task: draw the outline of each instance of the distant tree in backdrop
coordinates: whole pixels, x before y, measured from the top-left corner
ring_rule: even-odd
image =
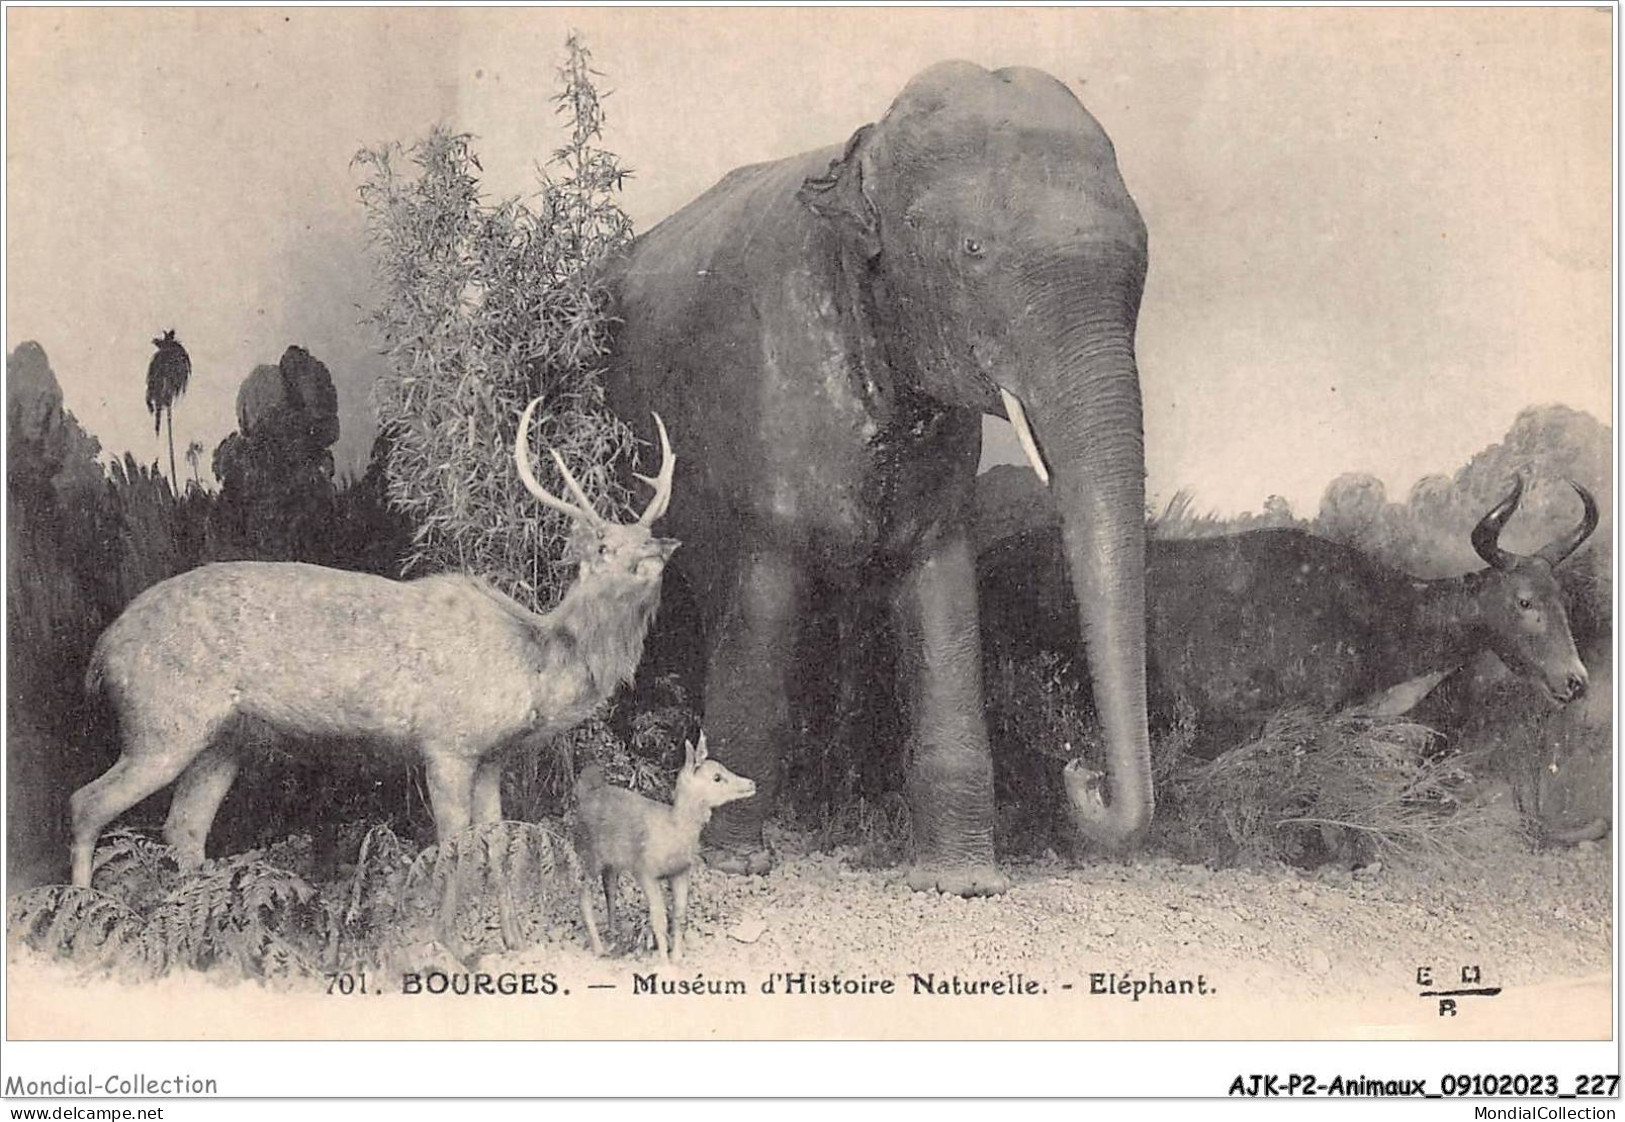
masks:
[[[199,464],[206,449],[205,445],[200,440],[192,440],[188,445],[185,452],[185,457],[193,474],[193,485],[198,488],[202,487],[199,471]]]
[[[270,560],[300,560],[342,564],[344,559],[331,556],[331,528],[335,498],[333,446],[340,434],[335,386],[327,367],[301,346],[288,346],[278,364],[257,366],[240,387],[237,400],[238,429],[218,444],[213,456],[213,471],[223,483],[214,519],[220,555]]]
[[[176,471],[173,425],[173,409],[175,401],[185,393],[191,374],[191,360],[184,346],[177,340],[175,329],[170,329],[152,341],[157,350],[150,360],[146,380],[146,406],[155,423],[155,437],[159,434],[166,418],[168,422],[169,441],[170,481],[173,492],[178,496],[181,492]]]
[[[567,518],[534,502],[515,476],[512,450],[519,415],[532,396],[542,396],[538,442],[559,450],[605,516],[627,516],[631,497],[617,480],[616,463],[634,450],[633,432],[606,407],[596,362],[606,350],[611,320],[601,266],[632,238],[631,223],[616,201],[626,173],[613,154],[598,146],[604,121],[588,50],[572,34],[554,102],[570,133],[554,152],[532,201],[482,199],[472,135],[437,129],[407,148],[395,143],[359,152],[354,160],[365,172],[359,195],[365,211],[381,296],[370,317],[390,366],[373,390],[388,454],[385,476],[390,501],[414,523],[414,537],[405,567],[411,571],[465,570],[486,576],[522,601],[542,609],[552,604],[568,577],[558,561],[571,530]]]

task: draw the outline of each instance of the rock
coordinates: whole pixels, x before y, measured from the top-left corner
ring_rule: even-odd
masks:
[[[752,944],[758,941],[766,931],[766,925],[760,919],[752,917],[741,920],[728,930],[728,936],[738,942]]]
[[[1113,925],[1109,923],[1102,923],[1096,928],[1097,932],[1100,936],[1108,938],[1117,935],[1117,928]]]
[[[1299,904],[1306,907],[1312,907],[1316,902],[1316,895],[1311,891],[1306,889],[1296,893],[1296,899]]]
[[[1325,951],[1318,947],[1314,947],[1309,950],[1307,957],[1308,964],[1314,973],[1327,976],[1331,970],[1331,961]]]

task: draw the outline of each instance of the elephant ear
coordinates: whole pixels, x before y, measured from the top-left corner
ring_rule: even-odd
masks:
[[[868,139],[874,124],[859,128],[850,139],[841,158],[832,162],[825,175],[806,178],[797,195],[798,199],[816,214],[839,225],[860,247],[864,257],[872,258],[879,254],[879,216],[865,181]]]

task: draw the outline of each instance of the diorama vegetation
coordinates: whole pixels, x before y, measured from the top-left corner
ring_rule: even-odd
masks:
[[[1225,518],[1198,512],[1193,494],[1183,491],[1147,520],[1151,535],[1175,540],[1292,526],[1350,545],[1421,579],[1447,577],[1483,567],[1470,543],[1472,527],[1522,473],[1529,485],[1524,503],[1502,537],[1508,549],[1532,550],[1566,530],[1578,513],[1569,479],[1593,489],[1603,512],[1599,532],[1556,572],[1567,596],[1574,639],[1593,681],[1586,701],[1558,708],[1490,656],[1453,674],[1403,721],[1282,712],[1253,739],[1210,761],[1189,754],[1197,715],[1184,711],[1152,735],[1159,798],[1152,842],[1187,860],[1312,860],[1328,856],[1432,864],[1470,855],[1491,838],[1527,829],[1553,839],[1594,837],[1611,812],[1611,431],[1591,416],[1560,406],[1543,406],[1520,412],[1503,441],[1480,452],[1452,476],[1428,476],[1415,484],[1405,502],[1391,502],[1376,477],[1354,472],[1332,480],[1313,519],[1297,517],[1285,501],[1272,496],[1260,512]],[[1085,670],[1053,651],[985,666],[987,702],[1006,835],[1065,850],[1072,842],[1064,822],[1048,811],[1060,792],[1059,767],[1066,759],[1098,753]],[[980,540],[987,543],[1053,519],[1041,490],[1026,468],[997,468],[982,477],[978,501]]]
[[[367,148],[355,158],[380,295],[368,318],[389,368],[374,391],[381,430],[360,478],[337,477],[331,449],[340,435],[333,375],[301,345],[249,373],[237,395],[237,429],[211,451],[192,445],[184,489],[170,448],[169,474],[126,453],[103,468],[100,445],[67,410],[43,347],[25,342],[7,358],[8,651],[8,938],[87,967],[143,979],[186,968],[279,979],[512,950],[546,939],[579,944],[574,854],[564,825],[577,772],[596,762],[611,783],[667,799],[683,742],[698,737],[693,609],[672,581],[638,682],[571,732],[512,754],[504,778],[505,823],[471,829],[437,844],[420,769],[370,743],[291,744],[268,727],[235,728],[249,762],[216,821],[213,862],[184,875],[156,836],[168,795],[147,799],[102,839],[93,890],[66,886],[66,797],[113,761],[119,730],[82,683],[94,640],[143,589],[202,563],[229,559],[296,560],[395,577],[458,569],[480,574],[538,612],[555,604],[574,574],[568,519],[530,499],[512,468],[518,414],[539,395],[539,440],[559,450],[605,516],[635,515],[624,471],[638,438],[606,405],[595,364],[612,344],[613,324],[601,267],[633,234],[616,195],[627,173],[602,145],[603,114],[587,49],[572,36],[554,101],[567,131],[530,199],[485,200],[473,136],[438,129],[413,144]],[[1156,731],[1157,820],[1148,845],[1192,863],[1451,862],[1521,825],[1511,806],[1557,830],[1605,812],[1610,788],[1611,433],[1588,416],[1552,406],[1522,413],[1507,436],[1454,475],[1421,480],[1404,503],[1390,502],[1370,475],[1336,479],[1312,520],[1272,497],[1261,513],[1226,519],[1201,515],[1187,493],[1149,521],[1153,534],[1193,536],[1291,524],[1356,545],[1420,577],[1476,568],[1467,534],[1519,470],[1535,484],[1505,542],[1530,549],[1574,522],[1566,477],[1592,488],[1605,512],[1598,534],[1561,572],[1596,703],[1555,710],[1528,685],[1482,665],[1447,682],[1435,707],[1400,721],[1283,712],[1254,739],[1211,761],[1190,756],[1191,713]],[[804,630],[797,724],[781,820],[860,869],[906,860],[910,836],[902,760],[871,745],[902,736],[890,685],[894,661],[880,601],[832,596]],[[998,788],[998,848],[1010,858],[1074,849],[1061,794],[1061,766],[1099,751],[1085,677],[1057,653],[984,667]],[[1047,516],[1045,497],[1027,470],[1002,468],[983,476],[975,531],[982,546]],[[161,425],[197,370],[182,374],[166,334],[147,379],[145,407]],[[1484,795],[1498,779],[1513,790],[1499,802]]]
[[[361,151],[355,160],[366,175],[360,190],[382,296],[370,318],[391,368],[374,390],[381,434],[391,444],[385,470],[389,500],[415,527],[404,567],[412,573],[451,569],[480,573],[535,610],[550,608],[568,580],[562,559],[573,528],[564,514],[530,500],[513,469],[513,443],[518,415],[533,397],[544,401],[535,426],[542,444],[559,451],[606,517],[637,517],[614,469],[632,449],[632,432],[607,407],[592,363],[606,350],[611,325],[600,266],[631,239],[631,223],[615,199],[626,174],[612,154],[597,146],[604,120],[585,48],[572,36],[555,104],[568,121],[569,141],[552,155],[556,178],[544,171],[535,200],[482,201],[472,136],[437,129],[412,146],[389,145]]]
[[[606,409],[592,363],[606,345],[609,321],[599,267],[631,234],[614,196],[626,173],[597,143],[603,119],[586,48],[572,37],[555,102],[568,131],[532,201],[482,199],[472,137],[438,130],[413,145],[365,149],[356,158],[381,299],[369,317],[390,368],[374,390],[381,428],[364,476],[336,482],[331,449],[339,437],[336,390],[326,365],[299,345],[249,374],[237,396],[237,428],[212,453],[218,492],[195,482],[180,496],[162,473],[127,456],[106,476],[96,443],[66,410],[43,348],[25,343],[8,361],[10,547],[8,637],[21,672],[10,676],[10,868],[15,886],[58,879],[66,795],[108,766],[117,751],[117,728],[82,683],[94,639],[141,590],[211,560],[296,560],[396,577],[453,569],[482,575],[539,612],[556,603],[574,575],[569,519],[528,497],[513,468],[518,413],[539,395],[541,440],[562,453],[602,514],[635,516],[616,470],[635,444],[630,428]],[[487,929],[509,948],[534,935],[539,890],[568,847],[539,819],[558,818],[583,758],[600,762],[611,781],[665,795],[673,755],[698,726],[675,678],[652,676],[631,703],[607,708],[544,750],[516,753],[503,782],[510,821],[422,849],[434,833],[421,772],[374,744],[291,744],[269,727],[235,727],[247,772],[220,812],[214,845],[228,857],[183,877],[164,846],[144,836],[165,812],[162,793],[137,807],[99,849],[94,891],[46,884],[10,900],[8,930],[29,943],[142,974],[209,965],[261,976],[362,964],[424,932],[442,954],[473,950]],[[185,385],[154,360],[146,407],[162,420]]]

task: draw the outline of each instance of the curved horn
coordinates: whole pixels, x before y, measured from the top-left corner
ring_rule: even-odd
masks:
[[[1519,505],[1523,488],[1523,478],[1515,475],[1513,489],[1506,499],[1486,513],[1472,532],[1471,539],[1474,549],[1483,560],[1492,567],[1499,569],[1508,567],[1513,560],[1512,555],[1498,547],[1498,540],[1502,529]]]
[[[634,473],[637,478],[654,488],[655,494],[637,522],[642,525],[649,525],[665,514],[670,502],[673,478],[676,462],[665,426],[658,413],[652,413],[659,433],[662,453],[662,465],[656,478]]]
[[[541,400],[538,396],[528,404],[522,415],[516,438],[514,454],[518,473],[527,490],[542,503],[571,517],[598,525],[605,521],[593,510],[556,451],[550,449],[571,491],[585,506],[578,506],[556,497],[540,485],[533,472],[528,451],[529,428],[534,411]]]
[[[1599,512],[1596,502],[1588,490],[1570,479],[1569,484],[1577,492],[1583,503],[1584,511],[1580,524],[1569,534],[1548,544],[1537,552],[1536,556],[1545,560],[1554,567],[1562,562],[1583,544],[1595,530],[1599,521]]]

